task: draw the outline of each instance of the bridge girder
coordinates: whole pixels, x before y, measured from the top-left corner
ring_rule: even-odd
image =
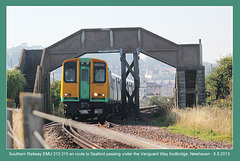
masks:
[[[61,66],[64,60],[78,57],[87,53],[120,53],[120,49],[124,53],[135,53],[137,51],[167,64],[177,69],[175,94],[178,107],[185,108],[187,104],[186,99],[186,95],[188,92],[193,93],[197,104],[201,104],[205,102],[205,80],[204,67],[202,64],[202,47],[201,43],[197,44],[177,44],[142,28],[108,28],[104,29],[83,29],[65,38],[43,50],[40,67],[42,75],[41,76],[45,79],[49,79],[48,73]],[[193,89],[186,89],[186,80],[185,71],[194,71],[197,73],[195,77],[196,85]],[[50,89],[43,84],[40,91],[45,92]]]

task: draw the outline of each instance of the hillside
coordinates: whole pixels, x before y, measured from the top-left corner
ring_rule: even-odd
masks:
[[[6,59],[7,63],[6,61],[7,67],[7,69],[11,68],[15,68],[13,67],[18,66],[21,54],[22,49],[42,49],[44,48],[40,45],[32,46],[28,46],[28,44],[27,43],[23,43],[20,45],[15,47],[9,48],[7,50],[7,56],[6,54],[7,60]]]

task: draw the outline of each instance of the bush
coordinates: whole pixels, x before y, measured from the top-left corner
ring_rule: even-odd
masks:
[[[232,101],[231,101],[228,99],[219,99],[211,102],[211,106],[218,107],[223,109],[224,108],[232,109]]]
[[[58,107],[61,100],[60,94],[61,82],[62,81],[53,81],[51,84],[50,88],[51,88],[50,92],[51,102],[55,105],[53,106]]]
[[[63,116],[64,116],[64,105],[61,101],[60,91],[61,87],[61,81],[53,81],[51,84],[51,92],[50,90],[51,103],[54,104],[54,108],[52,112],[54,115]]]
[[[165,117],[167,114],[171,109],[172,108],[174,107],[174,99],[172,96],[171,98],[160,96],[153,96],[150,100],[150,105],[157,105],[157,107],[155,111],[155,116]]]
[[[145,106],[149,105],[150,98],[149,97],[145,97],[140,101],[141,105],[141,106]]]
[[[149,101],[149,105],[158,105],[159,101],[159,97],[157,96],[152,96]]]
[[[15,69],[13,70],[7,70],[7,98],[16,99],[18,96],[18,94],[21,90],[22,92],[24,88],[27,84],[26,80],[24,76],[19,70]]]

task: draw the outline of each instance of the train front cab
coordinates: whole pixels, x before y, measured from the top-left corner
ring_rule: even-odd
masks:
[[[63,66],[62,78],[61,85],[61,98],[62,102],[66,105],[65,108],[65,114],[67,117],[71,117],[75,120],[75,117],[83,118],[87,118],[92,117],[103,115],[105,111],[106,105],[109,100],[108,70],[106,62],[98,59],[83,58],[77,59],[72,59],[64,61]]]

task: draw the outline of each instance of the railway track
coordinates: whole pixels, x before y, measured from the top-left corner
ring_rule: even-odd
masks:
[[[105,149],[96,144],[83,137],[79,135],[77,131],[75,130],[74,129],[70,124],[68,125],[66,125],[62,124],[62,128],[70,135],[73,137],[73,141],[77,144],[84,149]]]
[[[62,118],[48,114],[37,111],[33,111],[33,114],[37,116],[41,117],[45,119],[60,123],[62,123],[67,126],[71,125],[73,127],[76,129],[80,129],[81,130],[92,134],[96,136],[101,136],[102,138],[106,138],[111,140],[115,140],[115,142],[117,142],[128,145],[131,145],[140,149],[167,149],[163,147],[149,142],[148,140],[143,140],[138,137],[128,135],[128,134],[120,132],[118,132],[105,128],[100,125],[98,127],[80,122],[75,121],[63,118]],[[81,142],[83,145],[85,141],[80,139],[78,134],[76,137],[74,133],[70,128],[66,130],[70,133],[69,134],[73,135],[74,140],[78,140],[75,142]],[[85,148],[91,149],[89,148],[98,149],[102,147],[93,147],[90,146]],[[87,147],[88,145],[90,143],[87,143]]]
[[[150,106],[145,106],[139,107],[139,111],[147,110],[157,108],[157,105],[152,105]]]
[[[55,121],[48,123],[43,126],[46,128],[50,128],[56,126],[61,126],[61,127],[65,133],[66,133],[71,136],[71,137],[73,141],[74,142],[82,148],[85,149],[105,149],[96,144],[83,137],[79,134],[78,133],[71,125],[70,123],[68,124],[64,124],[64,121],[63,123],[57,122],[53,122]]]
[[[43,126],[46,128],[48,128],[54,126],[62,124],[58,122],[53,122],[55,121],[48,123]]]

